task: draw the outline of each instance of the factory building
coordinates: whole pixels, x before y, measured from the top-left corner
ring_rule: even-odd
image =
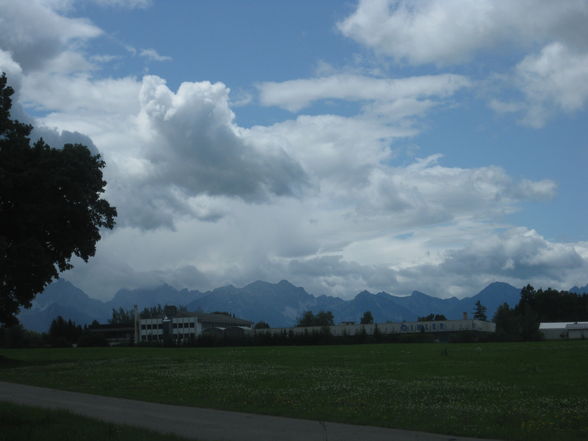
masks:
[[[251,331],[252,322],[234,317],[224,313],[187,313],[172,317],[146,318],[139,319],[138,324],[137,341],[143,343],[161,343],[188,344],[201,335],[206,334],[223,336],[224,335],[231,336]]]
[[[364,332],[369,335],[373,335],[376,329],[382,334],[399,334],[422,333],[444,333],[464,331],[487,332],[492,333],[496,331],[496,325],[490,322],[472,319],[466,319],[462,320],[423,321],[411,322],[386,323],[372,324],[344,324],[329,326],[330,333],[334,336],[349,336],[358,335]],[[308,327],[278,328],[258,329],[256,333],[282,334],[291,332],[295,335],[302,335],[306,333],[321,332],[324,327],[318,326],[312,326]]]

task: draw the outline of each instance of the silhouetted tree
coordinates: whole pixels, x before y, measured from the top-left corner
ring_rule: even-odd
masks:
[[[547,290],[536,290],[530,284],[522,288],[518,304],[512,309],[506,304],[501,305],[497,310],[493,319],[497,326],[497,337],[512,339],[536,340],[541,338],[539,327],[540,322],[561,321],[579,321],[588,320],[588,296],[575,294],[564,291],[559,291],[548,288]]]
[[[140,316],[142,318],[162,318],[163,316],[163,307],[160,305],[150,307],[146,307],[141,311]]]
[[[512,310],[507,303],[504,303],[498,307],[493,318],[493,321],[496,325],[496,334],[499,339],[513,340],[521,338],[521,333],[520,318],[513,308]]]
[[[539,330],[540,317],[535,308],[536,292],[534,288],[529,284],[521,290],[521,296],[518,304],[515,308],[515,312],[518,317],[521,337],[526,340],[535,340],[541,337]]]
[[[374,319],[372,314],[371,311],[366,311],[361,318],[360,323],[361,324],[372,324],[374,323]]]
[[[297,326],[302,327],[314,326],[315,324],[315,317],[313,312],[311,311],[305,311],[302,316],[298,321]]]
[[[53,320],[50,326],[49,333],[49,338],[52,345],[59,346],[69,346],[77,342],[82,332],[82,327],[71,320],[66,320],[61,316],[59,316]]]
[[[486,314],[487,308],[481,304],[482,303],[478,300],[475,305],[473,318],[477,320],[487,321],[487,316]]]
[[[417,321],[443,321],[448,319],[442,314],[434,314],[432,313],[426,316],[420,317],[419,318],[418,316]]]
[[[134,310],[126,310],[121,307],[118,310],[113,308],[112,311],[112,316],[108,323],[114,325],[121,325],[132,326],[134,322]]]
[[[301,327],[314,326],[330,326],[334,325],[334,317],[331,311],[319,311],[316,315],[310,311],[305,311],[302,316],[298,321],[297,326]]]
[[[165,316],[170,317],[174,317],[178,314],[178,310],[177,306],[173,305],[165,305],[163,311]]]
[[[116,211],[106,200],[100,198],[106,184],[101,174],[104,164],[99,155],[92,155],[86,146],[67,144],[60,150],[51,148],[41,138],[31,146],[30,134],[32,127],[9,118],[14,90],[7,86],[7,79],[4,73],[0,78],[0,323],[7,325],[18,323],[16,318],[21,306],[29,307],[35,295],[41,292],[54,279],[58,278],[59,272],[72,268],[70,261],[73,254],[87,261],[95,252],[95,244],[100,238],[100,227],[113,228]]]
[[[165,305],[163,306],[159,304],[151,307],[145,307],[139,314],[140,318],[162,318],[166,316],[170,317],[188,313],[188,310],[186,306]],[[229,316],[231,315],[228,313],[222,313]]]
[[[25,329],[20,323],[9,327],[0,327],[0,347],[18,348],[23,347],[38,347],[43,345],[43,336],[39,333]]]
[[[316,326],[330,326],[334,325],[334,317],[331,311],[319,311],[316,315]]]
[[[263,321],[259,321],[254,325],[254,329],[266,329],[270,328],[269,324],[267,322]]]

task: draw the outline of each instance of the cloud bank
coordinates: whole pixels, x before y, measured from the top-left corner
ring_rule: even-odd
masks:
[[[189,78],[172,89],[162,76],[106,75],[99,69],[105,55],[89,53],[86,43],[104,37],[104,31],[85,18],[74,18],[76,2],[65,1],[1,2],[0,11],[0,66],[17,90],[15,112],[35,125],[37,134],[53,145],[79,141],[97,150],[106,160],[107,197],[119,210],[118,228],[104,235],[95,258],[86,265],[80,263],[64,275],[95,297],[108,298],[117,289],[168,283],[179,288],[207,289],[227,283],[244,284],[260,278],[274,282],[285,278],[318,294],[350,296],[363,289],[404,294],[416,289],[438,296],[470,295],[496,279],[520,285],[530,282],[561,288],[586,284],[588,245],[584,242],[562,243],[546,238],[532,228],[507,224],[504,218],[530,203],[555,198],[559,188],[555,180],[511,175],[506,168],[491,164],[474,167],[452,167],[452,158],[436,153],[421,156],[406,153],[398,146],[427,129],[421,122],[432,113],[458,106],[461,95],[471,96],[487,78],[478,78],[462,65],[507,44],[515,46],[518,58],[508,71],[489,74],[499,87],[488,102],[499,113],[515,113],[527,126],[540,127],[557,113],[573,114],[584,107],[588,96],[586,30],[578,25],[586,17],[586,2],[571,0],[565,8],[548,2],[533,2],[538,13],[532,21],[525,12],[529,2],[450,2],[361,1],[350,16],[338,24],[339,32],[389,60],[411,66],[410,76],[330,71],[322,76],[256,83],[257,96],[241,105],[285,109],[290,113],[279,122],[244,127],[237,124],[229,84]],[[352,112],[326,112],[319,105],[332,101],[354,104]],[[135,50],[136,54],[152,61],[174,61],[152,49]],[[105,6],[149,7],[146,1],[122,2],[98,1]],[[421,74],[419,66],[435,64],[437,73]]]

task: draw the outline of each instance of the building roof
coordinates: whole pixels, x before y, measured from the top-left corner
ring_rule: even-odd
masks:
[[[252,323],[250,321],[230,316],[225,314],[203,313],[194,313],[200,322],[207,322],[222,323],[228,326],[241,326],[250,327]]]
[[[588,330],[588,322],[579,322],[575,323],[569,324],[565,327],[569,330]]]
[[[227,314],[217,313],[189,312],[184,312],[171,318],[173,319],[178,318],[195,317],[201,323],[214,323],[217,327],[220,323],[224,326],[236,326],[251,327],[252,322],[244,319],[237,318]],[[161,320],[161,317],[155,317],[146,319],[142,318],[141,320]]]
[[[551,329],[588,329],[588,322],[542,322],[539,327],[540,331],[542,329],[546,330]]]

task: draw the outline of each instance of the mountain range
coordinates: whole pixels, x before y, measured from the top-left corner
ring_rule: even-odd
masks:
[[[257,281],[241,288],[230,285],[205,292],[184,289],[178,290],[166,284],[152,288],[127,290],[121,288],[111,300],[105,302],[90,298],[87,294],[64,279],[58,279],[35,299],[31,308],[22,311],[19,318],[25,328],[45,333],[54,318],[60,315],[79,324],[87,324],[95,320],[105,324],[112,315],[112,309],[131,309],[135,304],[140,308],[167,304],[187,307],[188,311],[227,311],[254,322],[265,321],[273,327],[284,327],[293,326],[304,311],[310,310],[314,312],[324,310],[333,312],[336,323],[343,321],[358,321],[365,311],[371,311],[376,322],[399,321],[411,321],[431,313],[442,314],[449,319],[460,319],[465,312],[471,315],[478,300],[487,308],[487,314],[490,319],[500,304],[506,303],[513,307],[519,302],[520,290],[506,283],[494,282],[474,296],[460,299],[454,297],[442,299],[416,291],[407,297],[395,296],[385,292],[373,293],[362,291],[349,301],[336,297],[311,295],[303,287],[297,287],[285,280],[275,284],[262,281]]]

